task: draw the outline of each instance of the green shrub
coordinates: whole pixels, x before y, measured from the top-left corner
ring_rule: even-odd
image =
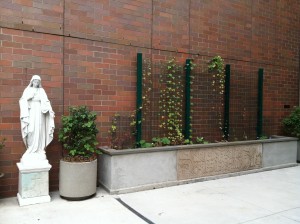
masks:
[[[96,153],[100,153],[97,149],[98,142],[96,138],[98,131],[95,121],[96,119],[96,113],[91,112],[86,106],[81,106],[77,107],[69,107],[69,116],[62,116],[62,127],[59,131],[59,140],[63,145],[64,149],[67,151],[69,156],[74,157],[78,156],[87,157],[92,157]]]
[[[296,107],[291,113],[289,116],[284,119],[283,120],[284,131],[288,134],[296,137],[300,138],[300,107]]]

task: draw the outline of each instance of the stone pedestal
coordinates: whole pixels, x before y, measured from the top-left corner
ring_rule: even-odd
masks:
[[[30,166],[21,162],[17,164],[19,171],[19,190],[17,196],[20,207],[21,206],[48,202],[52,201],[49,195],[49,171],[52,166],[48,162],[48,160],[43,161],[45,162],[34,166]]]

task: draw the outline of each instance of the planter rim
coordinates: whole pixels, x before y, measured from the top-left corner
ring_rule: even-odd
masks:
[[[254,144],[271,143],[280,142],[297,141],[298,139],[299,138],[282,136],[272,135],[270,139],[258,140],[237,141],[233,142],[223,142],[204,144],[183,145],[169,146],[158,147],[146,148],[124,149],[120,150],[113,149],[106,146],[100,147],[99,148],[100,151],[104,154],[111,155],[109,156],[118,155],[134,154],[143,153],[160,152],[173,151],[189,149],[200,148],[206,148],[217,147],[228,146],[245,145]]]
[[[65,161],[62,159],[60,159],[60,162],[68,163],[75,164],[83,164],[92,163],[97,161],[97,158],[91,161],[76,162],[73,162]]]

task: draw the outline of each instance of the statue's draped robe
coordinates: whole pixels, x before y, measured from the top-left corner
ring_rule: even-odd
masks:
[[[20,106],[20,113],[21,125],[22,137],[27,149],[25,154],[36,153],[44,153],[47,145],[53,140],[54,124],[54,113],[51,106],[50,102],[43,88],[27,87],[24,91],[22,96],[19,102]]]

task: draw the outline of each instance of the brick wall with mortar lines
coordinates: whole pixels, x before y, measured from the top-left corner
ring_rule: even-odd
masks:
[[[58,164],[62,149],[57,140],[57,131],[60,126],[61,115],[66,112],[69,105],[86,104],[98,113],[99,139],[101,144],[106,144],[111,115],[120,111],[133,111],[135,106],[136,62],[136,52],[142,52],[144,57],[150,58],[155,61],[164,61],[174,56],[182,62],[188,57],[202,60],[219,54],[225,59],[225,63],[243,67],[243,62],[255,70],[260,67],[265,68],[264,99],[264,119],[268,134],[281,134],[280,122],[292,109],[285,109],[283,105],[297,106],[298,102],[299,51],[300,21],[299,15],[300,7],[297,1],[272,0],[268,1],[253,0],[239,1],[155,0],[94,0],[90,1],[80,0],[53,0],[49,1],[29,0],[6,0],[0,2],[0,135],[7,138],[6,147],[0,153],[0,172],[5,172],[5,177],[0,179],[0,197],[15,196],[17,192],[18,172],[16,165],[24,151],[20,130],[18,101],[32,74],[40,74],[45,89],[56,113],[56,131],[54,140],[47,150],[47,155],[53,167],[50,172],[50,190],[58,190]]]
[[[1,57],[0,78],[1,91],[0,93],[1,111],[1,120],[0,124],[1,136],[7,139],[5,148],[1,153],[1,166],[0,170],[5,173],[5,177],[1,179],[1,184],[0,188],[4,196],[8,196],[17,191],[18,187],[18,171],[16,164],[25,150],[20,132],[19,105],[18,101],[29,82],[33,74],[40,74],[43,87],[52,103],[53,109],[56,113],[55,124],[59,127],[59,120],[62,114],[63,96],[63,78],[62,73],[63,69],[62,60],[62,37],[58,36],[12,29],[0,28],[1,44],[0,53]],[[57,183],[58,163],[61,152],[60,146],[55,140],[49,147],[47,151],[47,155],[50,162],[53,166],[53,170],[50,174],[50,178],[52,185]],[[54,138],[57,139],[57,131]]]

